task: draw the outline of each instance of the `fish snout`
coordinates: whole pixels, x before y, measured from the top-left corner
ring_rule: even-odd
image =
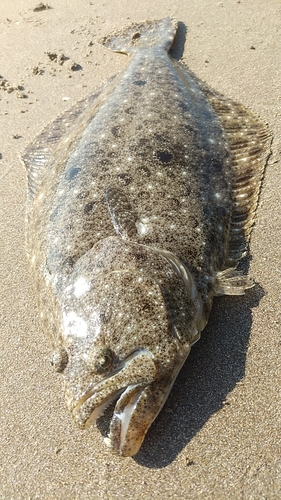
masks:
[[[105,410],[120,394],[125,393],[120,399],[120,406],[124,400],[130,409],[131,404],[128,395],[133,399],[135,394],[137,394],[154,381],[157,376],[157,368],[151,353],[145,349],[141,349],[133,352],[122,361],[116,370],[105,377],[86,392],[82,398],[77,403],[72,412],[73,418],[76,424],[81,427],[86,427],[94,423],[103,414]]]

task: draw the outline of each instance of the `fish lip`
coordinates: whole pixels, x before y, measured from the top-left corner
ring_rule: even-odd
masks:
[[[78,401],[71,411],[75,422],[81,427],[87,427],[96,421],[103,413],[110,403],[116,399],[130,387],[137,389],[142,389],[153,382],[156,376],[157,371],[151,352],[145,349],[138,349],[133,351],[125,358],[121,362],[118,367],[103,379],[88,389],[82,397]]]
[[[110,433],[104,440],[107,447],[115,454],[125,457],[130,457],[136,455],[139,451],[148,430],[162,409],[168,397],[176,379],[190,351],[191,346],[187,345],[184,353],[178,361],[169,377],[155,379],[151,384],[134,386],[128,386],[116,403],[110,426]]]
[[[128,386],[122,393],[116,404],[111,422],[109,436],[104,439],[106,446],[115,454],[122,456],[130,456],[135,453],[126,453],[126,438],[132,416],[137,405],[139,399],[150,384],[144,385],[139,384]]]

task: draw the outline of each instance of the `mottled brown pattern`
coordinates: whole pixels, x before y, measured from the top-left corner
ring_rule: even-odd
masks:
[[[235,266],[245,251],[254,217],[262,175],[268,151],[268,133],[265,127],[247,111],[206,88],[186,69],[167,55],[175,33],[175,23],[168,19],[135,25],[104,40],[105,46],[132,55],[124,74],[108,84],[104,91],[91,96],[44,131],[27,151],[24,158],[29,172],[30,201],[29,208],[29,253],[35,277],[43,324],[56,349],[53,359],[54,368],[63,373],[67,403],[77,424],[83,427],[96,420],[111,400],[118,397],[107,443],[117,453],[130,456],[137,452],[150,425],[161,409],[193,343],[198,339],[208,319],[215,293],[243,293],[252,283],[234,272],[220,273],[230,265]]]

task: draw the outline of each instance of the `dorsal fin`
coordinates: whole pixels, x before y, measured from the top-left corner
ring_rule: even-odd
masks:
[[[267,160],[270,154],[271,135],[267,126],[248,110],[240,104],[226,98],[203,84],[202,89],[221,121],[228,140],[232,157],[232,171],[233,175],[232,194],[233,206],[228,253],[228,258],[225,264],[228,267],[235,267],[237,264],[246,253],[257,206],[262,181]]]
[[[57,118],[42,131],[26,149],[21,157],[27,169],[28,177],[29,201],[32,202],[45,174],[49,162],[53,157],[54,152],[62,139],[71,133],[71,126],[77,128],[80,126],[81,116],[85,115],[85,121],[88,116],[88,108],[90,107],[93,114],[93,107],[99,103],[98,99],[105,87],[105,85],[82,100],[77,103]],[[111,82],[115,76],[108,81]]]

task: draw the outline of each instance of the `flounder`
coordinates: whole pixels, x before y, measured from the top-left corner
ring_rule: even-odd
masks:
[[[252,285],[252,281],[235,269],[246,252],[270,144],[270,135],[266,126],[243,106],[225,98],[201,82],[188,69],[168,55],[177,27],[176,22],[167,17],[162,20],[137,24],[103,39],[104,47],[131,55],[125,72],[109,81],[103,89],[91,95],[55,121],[36,139],[23,156],[28,172],[28,252],[36,286],[43,328],[53,344],[52,364],[63,376],[66,401],[75,422],[82,428],[96,421],[112,401],[116,400],[106,443],[114,452],[124,456],[137,454],[148,429],[162,408],[192,346],[199,338],[208,320],[214,296],[220,294],[239,295]]]

